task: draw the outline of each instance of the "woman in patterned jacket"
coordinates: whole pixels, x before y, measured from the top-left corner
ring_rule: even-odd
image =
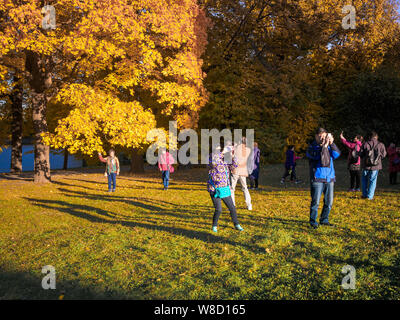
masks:
[[[217,233],[218,221],[222,211],[222,200],[230,211],[231,218],[236,230],[243,231],[243,229],[238,222],[236,209],[231,196],[229,173],[238,166],[238,162],[234,156],[231,161],[224,159],[224,155],[221,151],[220,147],[216,147],[214,151],[210,154],[208,168],[209,166],[209,176],[207,186],[208,191],[210,194],[215,210],[213,218],[213,224],[212,231]]]

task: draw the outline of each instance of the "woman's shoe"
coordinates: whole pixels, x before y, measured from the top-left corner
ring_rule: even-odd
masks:
[[[241,224],[236,224],[235,227],[238,231],[243,231],[244,229],[239,225]]]
[[[215,226],[213,226],[212,229],[213,232],[216,233],[217,233],[217,227]]]

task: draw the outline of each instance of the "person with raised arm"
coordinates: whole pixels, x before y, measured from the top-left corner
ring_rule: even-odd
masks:
[[[106,163],[106,168],[105,175],[107,176],[108,180],[108,192],[115,192],[116,188],[116,176],[119,175],[120,171],[120,166],[118,158],[115,156],[115,152],[114,149],[110,149],[109,152],[109,156],[103,158],[100,152],[98,154],[99,159],[101,162]]]
[[[224,158],[224,154],[221,150],[221,146],[215,146],[212,152],[209,156],[207,189],[209,193],[215,209],[213,220],[212,230],[215,234],[218,230],[218,224],[219,218],[222,212],[222,201],[230,211],[231,218],[235,228],[239,231],[243,231],[243,229],[239,223],[235,206],[231,194],[229,173],[239,166],[236,157],[234,156],[228,161]]]
[[[362,143],[362,135],[356,135],[352,141],[347,141],[342,132],[340,136],[342,142],[348,149],[349,153],[347,162],[348,164],[348,168],[350,175],[350,185],[349,192],[360,191],[361,173],[361,161],[359,153],[361,149]]]

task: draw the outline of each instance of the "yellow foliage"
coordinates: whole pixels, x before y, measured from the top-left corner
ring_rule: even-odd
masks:
[[[73,153],[78,151],[89,155],[96,151],[101,151],[104,142],[114,145],[136,148],[143,146],[146,131],[156,126],[156,114],[164,120],[177,120],[180,126],[187,122],[189,113],[191,119],[196,119],[196,114],[205,103],[207,96],[203,86],[202,55],[206,46],[208,19],[195,0],[139,0],[135,1],[123,0],[60,0],[48,5],[54,5],[56,10],[56,29],[44,31],[41,27],[42,16],[41,9],[42,1],[27,0],[22,3],[14,0],[3,0],[0,6],[0,94],[3,89],[1,82],[12,66],[6,63],[6,59],[30,51],[45,57],[51,57],[51,72],[56,80],[48,90],[49,96],[58,91],[57,101],[73,109],[66,118],[61,120],[53,133],[45,134],[44,141],[56,148],[66,147]]]

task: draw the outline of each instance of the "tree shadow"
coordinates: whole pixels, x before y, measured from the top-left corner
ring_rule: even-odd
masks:
[[[16,174],[4,173],[0,173],[0,179],[15,181],[22,181],[33,182],[33,173],[27,174],[28,173]]]
[[[67,280],[60,280],[61,277],[57,274],[57,266],[55,266],[56,270],[56,289],[43,289],[41,284],[44,274],[41,277],[30,272],[6,271],[0,269],[0,300],[34,300],[38,299],[53,300],[58,300],[61,295],[67,300],[83,299],[87,300],[96,299],[143,299],[145,292],[137,288],[129,292],[123,292],[114,288],[105,288],[94,283],[83,285],[81,279]]]
[[[99,223],[118,224],[127,227],[133,228],[138,227],[154,231],[167,232],[179,236],[183,236],[189,239],[202,241],[208,243],[220,243],[229,244],[233,246],[240,246],[255,253],[260,253],[264,251],[263,248],[256,246],[252,246],[219,236],[199,230],[195,230],[180,228],[173,226],[168,226],[157,224],[149,224],[137,221],[131,221],[118,219],[118,214],[100,209],[90,206],[73,204],[64,201],[50,200],[40,200],[29,198],[23,198],[26,200],[30,201],[33,205],[50,210],[56,210],[60,212],[69,214],[76,217],[85,219],[94,223]],[[110,219],[99,217],[84,211],[95,212]],[[191,218],[191,216],[187,214],[186,219]],[[161,213],[165,215],[165,211]]]

